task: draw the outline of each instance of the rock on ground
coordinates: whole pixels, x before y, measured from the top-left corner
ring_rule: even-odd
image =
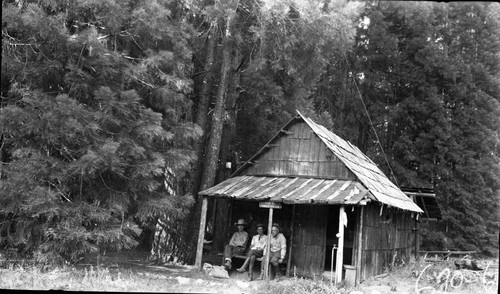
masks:
[[[180,277],[176,277],[177,280],[179,284],[183,285],[184,284],[188,284],[190,283],[190,279],[188,278]]]

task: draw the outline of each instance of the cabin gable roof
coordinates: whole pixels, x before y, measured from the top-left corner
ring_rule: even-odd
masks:
[[[336,135],[322,126],[314,122],[297,111],[298,115],[288,122],[274,137],[246,162],[227,180],[213,187],[199,193],[200,195],[217,196],[224,196],[262,201],[267,200],[295,203],[311,202],[323,199],[322,203],[356,204],[366,198],[391,206],[421,213],[422,211],[414,202],[389,180],[376,164],[355,146]],[[285,195],[274,195],[276,199],[272,199],[267,196],[267,192],[278,189],[284,189],[285,184],[290,191]],[[316,182],[313,186],[304,187],[311,182],[306,182],[300,185],[295,184],[300,179],[309,179]],[[304,189],[311,195],[319,199],[309,199]],[[276,178],[285,178],[279,182]],[[317,189],[313,194],[311,189]]]

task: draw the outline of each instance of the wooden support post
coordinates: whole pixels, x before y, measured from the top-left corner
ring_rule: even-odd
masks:
[[[198,239],[196,256],[195,263],[195,268],[202,269],[202,262],[203,246],[206,227],[207,206],[207,200],[206,196],[203,196],[202,201],[201,213]]]
[[[420,254],[419,251],[419,228],[418,213],[415,219],[415,241],[415,257],[416,261],[419,261]]]
[[[345,207],[342,205],[339,210],[339,231],[337,235],[338,239],[338,245],[336,263],[336,267],[335,278],[336,284],[340,283],[342,280],[343,260],[344,238],[344,229],[343,216],[345,213]]]
[[[294,231],[294,226],[295,212],[296,206],[294,203],[292,207],[291,227],[291,233],[289,243],[288,258],[286,275],[287,275],[288,278],[290,275],[291,266],[292,254],[292,250],[293,244],[292,246]]]
[[[363,240],[364,235],[363,234],[364,209],[364,206],[361,206],[359,221],[358,232],[358,243],[356,262],[355,261],[356,269],[356,273],[355,286],[357,286],[361,283],[362,263],[363,265],[362,260]]]
[[[424,213],[425,213],[427,218],[430,218],[430,216],[423,197],[420,197],[420,201],[423,207]]]
[[[268,282],[270,278],[269,272],[270,250],[271,234],[273,218],[273,208],[269,208],[268,228],[268,237],[264,262],[264,277]]]
[[[227,230],[229,230],[230,229],[232,224],[233,214],[234,205],[233,201],[230,200],[228,207],[229,215],[228,219],[227,220]],[[224,237],[226,240],[229,236],[229,231]]]
[[[213,198],[212,214],[211,218],[213,226],[213,230],[215,228],[216,218],[217,212],[217,208],[218,200],[217,198]],[[212,235],[213,237],[214,233],[212,230]]]

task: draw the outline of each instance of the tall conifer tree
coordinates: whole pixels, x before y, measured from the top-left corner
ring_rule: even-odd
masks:
[[[193,199],[188,195],[183,196],[183,176],[194,156],[193,143],[201,133],[189,118],[190,105],[186,95],[190,92],[191,82],[186,76],[190,71],[190,56],[186,43],[189,38],[189,27],[175,15],[181,8],[176,1],[134,2],[108,0],[95,2],[84,1],[27,3],[20,6],[3,2],[2,19],[2,105],[0,116],[2,151],[0,229],[0,246],[17,248],[22,253],[33,254],[39,262],[77,261],[84,253],[129,248],[137,243],[122,230],[127,218],[145,227],[166,215],[173,218],[182,216]]]

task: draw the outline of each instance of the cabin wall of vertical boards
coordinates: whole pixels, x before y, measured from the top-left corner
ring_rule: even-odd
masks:
[[[328,205],[297,205],[294,223],[294,232],[292,240],[292,255],[290,268],[293,275],[313,277],[320,274],[324,271],[324,266],[326,254],[326,250],[325,246],[327,238],[326,238],[328,214]]]
[[[267,175],[276,176],[288,176],[311,177],[331,179],[348,179],[355,180],[356,176],[352,173],[338,157],[333,155],[332,153],[316,134],[315,135],[305,122],[300,122],[290,126],[288,131],[277,139],[273,144],[265,145],[266,152],[253,159],[255,161],[239,174],[242,175],[252,175],[263,176]]]
[[[337,250],[339,242],[337,235],[339,228],[339,213],[340,205],[297,205],[294,223],[294,236],[292,240],[292,252],[291,275],[311,277],[319,276],[326,272],[335,271],[337,259]],[[345,206],[347,224],[344,228],[344,236],[343,265],[355,265],[357,248],[358,223],[359,215],[361,208],[358,206]]]
[[[371,203],[365,207],[363,219],[361,266],[361,282],[371,277],[382,274],[395,265],[408,264],[414,248],[414,236],[415,220],[412,216],[411,212],[400,210],[376,203]]]

